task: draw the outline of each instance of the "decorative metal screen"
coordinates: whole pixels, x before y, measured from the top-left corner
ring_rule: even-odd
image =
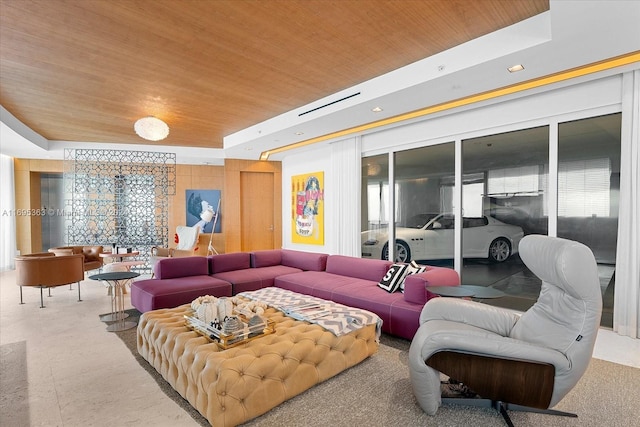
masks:
[[[141,260],[147,260],[152,246],[168,247],[168,212],[170,195],[175,195],[176,181],[176,157],[174,153],[91,149],[65,149],[64,172],[65,206],[67,241],[69,245],[99,245],[124,247],[139,251]]]

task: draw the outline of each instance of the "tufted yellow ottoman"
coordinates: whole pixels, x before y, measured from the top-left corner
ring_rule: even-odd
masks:
[[[137,344],[138,351],[163,377],[176,390],[214,426],[234,426],[247,421],[266,412],[290,398],[358,363],[378,351],[375,325],[369,325],[343,336],[338,337],[319,326],[287,317],[270,307],[264,315],[276,323],[276,332],[254,340],[240,346],[224,350],[197,333],[187,329],[183,316],[193,314],[189,304],[175,308],[157,310],[144,313],[139,322]]]

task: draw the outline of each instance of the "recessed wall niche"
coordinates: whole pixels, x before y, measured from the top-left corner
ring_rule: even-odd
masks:
[[[65,149],[63,182],[65,191],[65,222],[68,245],[96,245],[126,247],[140,252],[140,259],[147,260],[151,246],[168,246],[169,196],[176,194],[176,157],[174,153],[92,149]]]

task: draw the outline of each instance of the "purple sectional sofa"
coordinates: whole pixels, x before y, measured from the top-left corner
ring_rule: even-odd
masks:
[[[173,307],[190,302],[200,295],[229,296],[242,292],[274,286],[374,312],[383,320],[382,331],[411,340],[419,325],[419,315],[426,301],[435,296],[428,291],[428,286],[456,286],[461,283],[456,271],[448,268],[428,266],[425,272],[406,277],[404,293],[399,292],[389,293],[376,285],[384,277],[392,263],[387,261],[282,249],[241,253],[232,253],[201,257],[167,258],[158,262],[154,270],[156,278],[132,282],[131,288],[131,301],[133,306],[142,312],[156,309]]]

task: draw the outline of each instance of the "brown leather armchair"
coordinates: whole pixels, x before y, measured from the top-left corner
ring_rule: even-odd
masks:
[[[99,245],[87,245],[85,246],[74,246],[58,247],[49,249],[49,252],[58,256],[61,255],[82,254],[84,258],[83,271],[87,271],[102,268],[104,260],[100,255],[103,251],[103,247]]]
[[[15,257],[16,273],[16,283],[20,288],[20,303],[23,304],[22,287],[25,286],[40,287],[41,308],[44,308],[43,297],[43,289],[48,288],[50,293],[50,288],[70,284],[74,282],[78,282],[78,302],[82,301],[80,293],[80,281],[84,279],[84,256],[80,254],[64,255],[57,256],[53,253],[45,252],[47,253],[37,253]]]

